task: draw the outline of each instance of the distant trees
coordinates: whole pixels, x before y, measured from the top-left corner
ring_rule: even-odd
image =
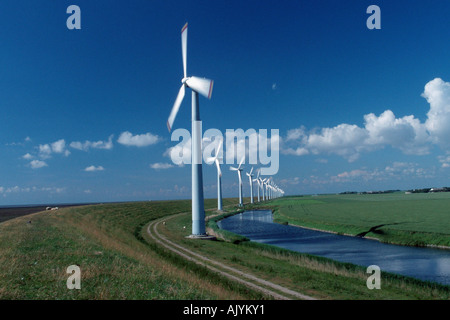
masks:
[[[349,191],[342,192],[339,194],[382,194],[391,193],[400,192],[400,190],[386,190],[382,191],[361,191],[363,192]]]
[[[440,188],[431,188],[415,189],[409,190],[409,192],[414,193],[426,193],[443,192],[450,192],[450,187],[444,187]]]
[[[450,192],[450,187],[444,187],[440,188],[428,188],[414,189],[408,190],[405,192],[412,193],[425,193],[446,192]],[[348,194],[383,194],[399,192],[402,190],[386,190],[384,191],[365,191],[361,192],[353,191],[348,191],[339,193],[343,195]]]

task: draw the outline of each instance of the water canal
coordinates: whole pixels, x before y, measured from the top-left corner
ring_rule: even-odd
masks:
[[[292,226],[273,223],[272,212],[268,210],[256,210],[254,211],[247,211],[224,219],[218,222],[219,228],[247,237],[252,241],[273,245],[290,250],[329,258],[337,261],[346,262],[362,266],[377,265],[382,271],[394,273],[443,284],[450,285],[450,250],[431,248],[424,248],[403,246],[381,243],[375,240],[339,235]]]

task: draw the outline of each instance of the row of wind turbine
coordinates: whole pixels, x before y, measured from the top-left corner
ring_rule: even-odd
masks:
[[[209,99],[211,98],[213,85],[213,80],[191,76],[187,77],[187,43],[188,25],[186,22],[181,31],[181,39],[183,70],[183,77],[181,81],[181,86],[178,93],[167,121],[167,125],[169,132],[172,130],[174,122],[183,101],[185,94],[186,88],[190,88],[192,92],[192,102],[191,106],[192,110],[192,129],[191,133],[192,141],[191,145],[192,167],[192,233],[191,237],[195,237],[201,238],[206,236],[203,187],[202,164],[202,150],[201,146],[202,132],[199,108],[199,94]],[[261,179],[259,170],[258,169],[257,179],[253,179],[253,169],[248,173],[251,191],[251,203],[254,203],[253,196],[253,182],[258,182],[258,203],[260,200],[260,189],[262,190],[263,200],[270,199],[277,195],[283,194],[282,190],[275,186],[270,178]],[[210,164],[215,163],[217,168],[218,189],[218,210],[223,210],[221,180],[222,174],[220,166],[220,162],[221,158],[219,156],[222,145],[222,140],[217,149],[214,157],[207,159]],[[239,206],[243,206],[243,189],[242,175],[244,158],[243,157],[238,167],[231,167],[230,169],[238,172],[239,184]]]

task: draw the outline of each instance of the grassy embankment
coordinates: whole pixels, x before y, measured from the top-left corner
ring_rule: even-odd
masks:
[[[49,211],[21,217],[0,223],[0,299],[258,299],[262,296],[189,264],[176,263],[161,254],[159,250],[142,240],[140,232],[144,224],[151,220],[167,215],[190,210],[190,201],[167,201],[118,204],[109,204],[61,209],[57,211]],[[68,290],[65,283],[70,275],[65,272],[69,265],[79,265],[81,270],[81,290]],[[206,207],[214,207],[217,201],[207,200]]]
[[[190,211],[190,201],[167,201],[101,205],[61,209],[57,211],[40,213],[7,221],[0,224],[0,299],[263,299],[261,295],[229,281],[170,253],[148,239],[145,227],[149,221],[171,214]],[[327,299],[450,299],[449,287],[428,284],[399,277],[383,275],[382,290],[368,290],[366,286],[367,275],[363,268],[256,244],[246,241],[197,241],[184,238],[190,233],[190,214],[183,214],[169,221],[160,231],[175,241],[227,264],[238,266],[262,277],[315,297]],[[66,286],[66,268],[73,264],[79,265],[82,273],[82,290],[68,290]],[[206,201],[205,208],[214,208],[217,202],[213,199]],[[293,200],[286,198],[268,204],[280,206],[283,202]],[[225,205],[235,203],[235,199],[225,199]]]

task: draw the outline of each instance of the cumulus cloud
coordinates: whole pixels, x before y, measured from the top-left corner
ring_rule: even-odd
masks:
[[[336,175],[331,177],[330,182],[339,182],[364,181],[391,181],[394,179],[401,179],[405,177],[426,178],[431,178],[435,177],[435,173],[434,168],[429,168],[427,169],[419,167],[418,163],[406,162],[393,162],[392,164],[380,169],[376,168],[370,170],[365,168],[350,170],[352,171],[345,171]]]
[[[29,153],[27,153],[21,157],[24,159],[29,160],[30,160],[34,158],[34,156]]]
[[[96,166],[92,165],[87,167],[84,169],[84,171],[89,172],[101,171],[105,170],[104,167],[100,166]]]
[[[151,168],[156,170],[167,169],[174,167],[175,166],[169,163],[152,163],[154,164],[150,164],[150,166]]]
[[[361,153],[377,150],[389,146],[400,150],[405,154],[423,155],[429,154],[433,144],[438,144],[445,150],[450,149],[450,91],[450,83],[442,81],[439,77],[426,84],[422,95],[430,105],[430,109],[427,115],[427,120],[423,123],[413,115],[409,115],[398,118],[391,110],[386,110],[378,116],[372,113],[364,115],[364,126],[362,127],[352,124],[340,124],[331,128],[324,128],[308,132],[304,126],[288,131],[283,141],[282,153],[301,156],[309,154],[334,154],[344,157],[350,162],[355,161]]]
[[[110,135],[107,141],[101,141],[103,140],[96,141],[92,141],[86,140],[85,142],[81,142],[77,141],[70,143],[70,147],[74,148],[75,149],[83,151],[87,151],[92,148],[93,149],[102,149],[109,150],[113,148],[113,143],[112,141],[113,135]]]
[[[156,144],[161,139],[156,135],[154,135],[150,133],[134,135],[131,133],[127,131],[121,133],[117,141],[119,143],[128,146],[144,147],[149,145]]]
[[[436,78],[426,84],[425,89],[422,95],[430,105],[430,109],[427,114],[427,119],[425,123],[426,127],[432,138],[433,142],[440,145],[446,149],[450,148],[450,83],[446,82],[439,78]]]
[[[43,145],[39,145],[39,156],[44,159],[50,158],[51,156],[52,151],[50,146],[49,144],[45,144]]]
[[[29,187],[20,187],[16,185],[17,186],[11,187],[6,187],[0,186],[0,194],[4,194],[2,195],[4,196],[8,195],[6,194],[19,193],[41,192],[53,194],[56,193],[62,193],[67,189],[64,187],[39,187],[35,186]]]
[[[38,160],[34,160],[30,162],[30,165],[32,169],[36,169],[48,166],[46,162],[44,161]]]
[[[441,167],[444,168],[449,168],[450,166],[450,155],[445,155],[447,156],[439,156],[438,159],[441,164]]]
[[[50,158],[53,153],[62,154],[66,155],[67,157],[70,153],[71,152],[66,149],[66,143],[64,139],[61,139],[49,144],[43,144],[39,145],[38,150],[39,148],[39,157],[42,159],[46,159]]]

